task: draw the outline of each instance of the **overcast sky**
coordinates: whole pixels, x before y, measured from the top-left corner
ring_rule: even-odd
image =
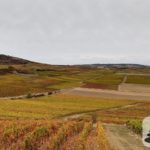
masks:
[[[54,64],[69,64],[92,63],[135,63],[150,64],[150,0],[0,0],[0,53],[16,56],[42,62]]]

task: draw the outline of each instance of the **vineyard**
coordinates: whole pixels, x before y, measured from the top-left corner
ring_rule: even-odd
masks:
[[[122,127],[131,129],[137,133],[141,132],[141,129],[138,123],[132,120],[136,119],[141,120],[149,114],[150,106],[149,102],[130,100],[126,100],[104,99],[91,97],[70,95],[64,94],[58,94],[54,95],[48,96],[47,97],[27,99],[17,100],[1,100],[0,111],[0,148],[3,150],[100,150],[98,149],[106,150],[110,150],[109,138],[108,134],[105,128],[106,125],[112,124],[116,125],[120,123],[122,131]],[[127,128],[124,125],[127,121]]]
[[[104,109],[126,105],[134,103],[133,101],[125,100],[108,100],[96,98],[94,98],[79,96],[60,94],[56,95],[55,95],[39,98],[26,99],[18,100],[1,100],[0,111],[0,119],[49,119],[58,118],[62,117],[66,115],[80,113],[89,112],[97,110]]]
[[[102,110],[97,113],[98,116],[101,116],[97,118],[103,122],[112,123],[121,124],[125,124],[128,120],[129,122],[128,124],[132,125],[134,124],[138,124],[139,130],[141,130],[141,119],[142,121],[145,117],[149,116],[150,112],[150,103],[148,102],[142,102],[138,103],[135,103],[135,105],[129,105],[128,107],[124,107],[123,109],[123,107],[113,110],[115,109],[106,110]]]
[[[92,123],[92,120],[70,120],[66,122],[64,121],[44,121],[46,120],[41,121],[37,121],[33,120],[35,121],[0,121],[0,138],[1,142],[0,145],[1,149],[10,150],[10,149],[21,150],[54,150],[85,150],[83,149],[92,150],[93,147],[95,150],[99,150],[100,149],[105,150],[109,149],[106,136],[105,137],[105,132],[100,122],[95,124]],[[89,140],[94,138],[96,140],[92,141],[91,140]]]
[[[14,65],[0,65],[0,72],[4,69],[9,71],[4,74],[0,74],[0,97],[5,97],[22,95],[30,93],[34,93],[47,92],[54,90],[67,89],[67,88],[80,87],[90,88],[101,89],[105,89],[118,90],[118,87],[123,80],[126,75],[123,72],[121,75],[121,70],[113,68],[108,69],[102,68],[102,69],[86,67],[64,66],[55,66],[40,64],[36,64],[32,63],[34,64]],[[148,76],[128,75],[126,83],[130,83],[147,84],[147,86],[150,82],[150,77]],[[141,69],[139,70],[132,70],[133,73],[138,71],[139,72],[144,71]],[[127,68],[126,73],[131,72]],[[147,70],[144,72],[148,72]]]
[[[31,62],[26,64],[12,64],[0,65],[0,150],[115,150],[119,149],[126,150],[130,149],[133,150],[146,150],[140,142],[141,140],[140,134],[142,133],[142,120],[146,117],[150,115],[150,104],[149,99],[150,95],[145,98],[145,93],[139,98],[138,94],[139,94],[143,91],[137,92],[136,89],[137,86],[144,87],[144,93],[146,87],[149,88],[150,80],[150,68],[136,68],[120,67],[108,67],[108,68],[89,66],[65,66],[49,65]],[[136,92],[134,93],[124,93],[119,91],[120,86],[127,86],[129,92]],[[135,88],[130,91],[129,85]],[[36,96],[36,94],[42,94],[42,96]],[[45,92],[49,94],[44,95]]]
[[[35,71],[41,69],[35,69],[34,73],[32,70],[31,74],[23,74],[19,73],[0,75],[0,97],[16,96],[31,93],[45,92],[49,91],[62,89],[76,87],[87,87],[91,88],[95,87],[99,88],[114,89],[116,90],[121,81],[122,81],[123,77],[122,75],[117,75],[112,71],[108,71],[108,72],[101,70],[103,71],[95,70],[73,70],[69,69],[60,71],[60,70],[39,71]]]

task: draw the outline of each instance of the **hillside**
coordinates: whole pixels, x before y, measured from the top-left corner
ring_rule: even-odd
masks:
[[[30,63],[30,61],[23,59],[15,57],[5,55],[1,54],[0,55],[0,64],[4,65],[8,65],[19,64],[25,64]]]
[[[131,69],[135,68],[139,69],[144,68],[150,68],[150,66],[143,65],[139,64],[127,64],[129,63],[125,64],[103,64],[97,63],[99,64],[88,64],[74,65],[70,65],[70,68],[71,67],[92,68],[108,68],[112,69],[110,68],[125,69]],[[8,65],[23,64],[33,63],[33,62],[28,60],[12,56],[1,54],[0,55],[0,65]],[[65,67],[63,68],[68,67],[69,67],[69,66],[65,65],[54,65],[52,66],[56,66]],[[37,64],[42,64],[43,66],[43,63],[39,63]]]

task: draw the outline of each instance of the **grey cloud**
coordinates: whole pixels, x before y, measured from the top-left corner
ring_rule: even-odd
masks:
[[[0,53],[4,53],[39,61],[50,63],[75,64],[81,62],[81,63],[122,62],[145,63],[150,65],[150,41],[149,43],[150,35],[150,0],[128,0],[124,1],[118,0],[12,0],[14,1],[6,0],[0,0]]]

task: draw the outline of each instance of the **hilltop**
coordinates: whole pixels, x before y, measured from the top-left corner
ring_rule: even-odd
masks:
[[[40,63],[36,63],[32,61],[30,61],[25,59],[12,56],[1,54],[0,55],[0,65],[13,65],[20,64],[20,65],[24,64],[28,64],[33,63],[31,64],[35,63],[34,64],[42,65],[42,67],[45,67],[45,65],[48,66],[52,66],[50,67],[54,66],[57,67],[55,66],[59,67],[58,66],[62,68],[69,67],[86,68],[97,68],[102,69],[100,68],[105,68],[114,69],[112,68],[121,69],[136,69],[149,68],[149,66],[138,64],[127,64],[129,63],[125,64],[99,64],[101,63],[93,64],[88,64],[72,65],[54,65],[46,64],[48,65],[38,62]]]
[[[8,65],[19,64],[27,64],[31,62],[31,61],[26,60],[21,58],[11,56],[0,54],[0,64],[4,65]]]

